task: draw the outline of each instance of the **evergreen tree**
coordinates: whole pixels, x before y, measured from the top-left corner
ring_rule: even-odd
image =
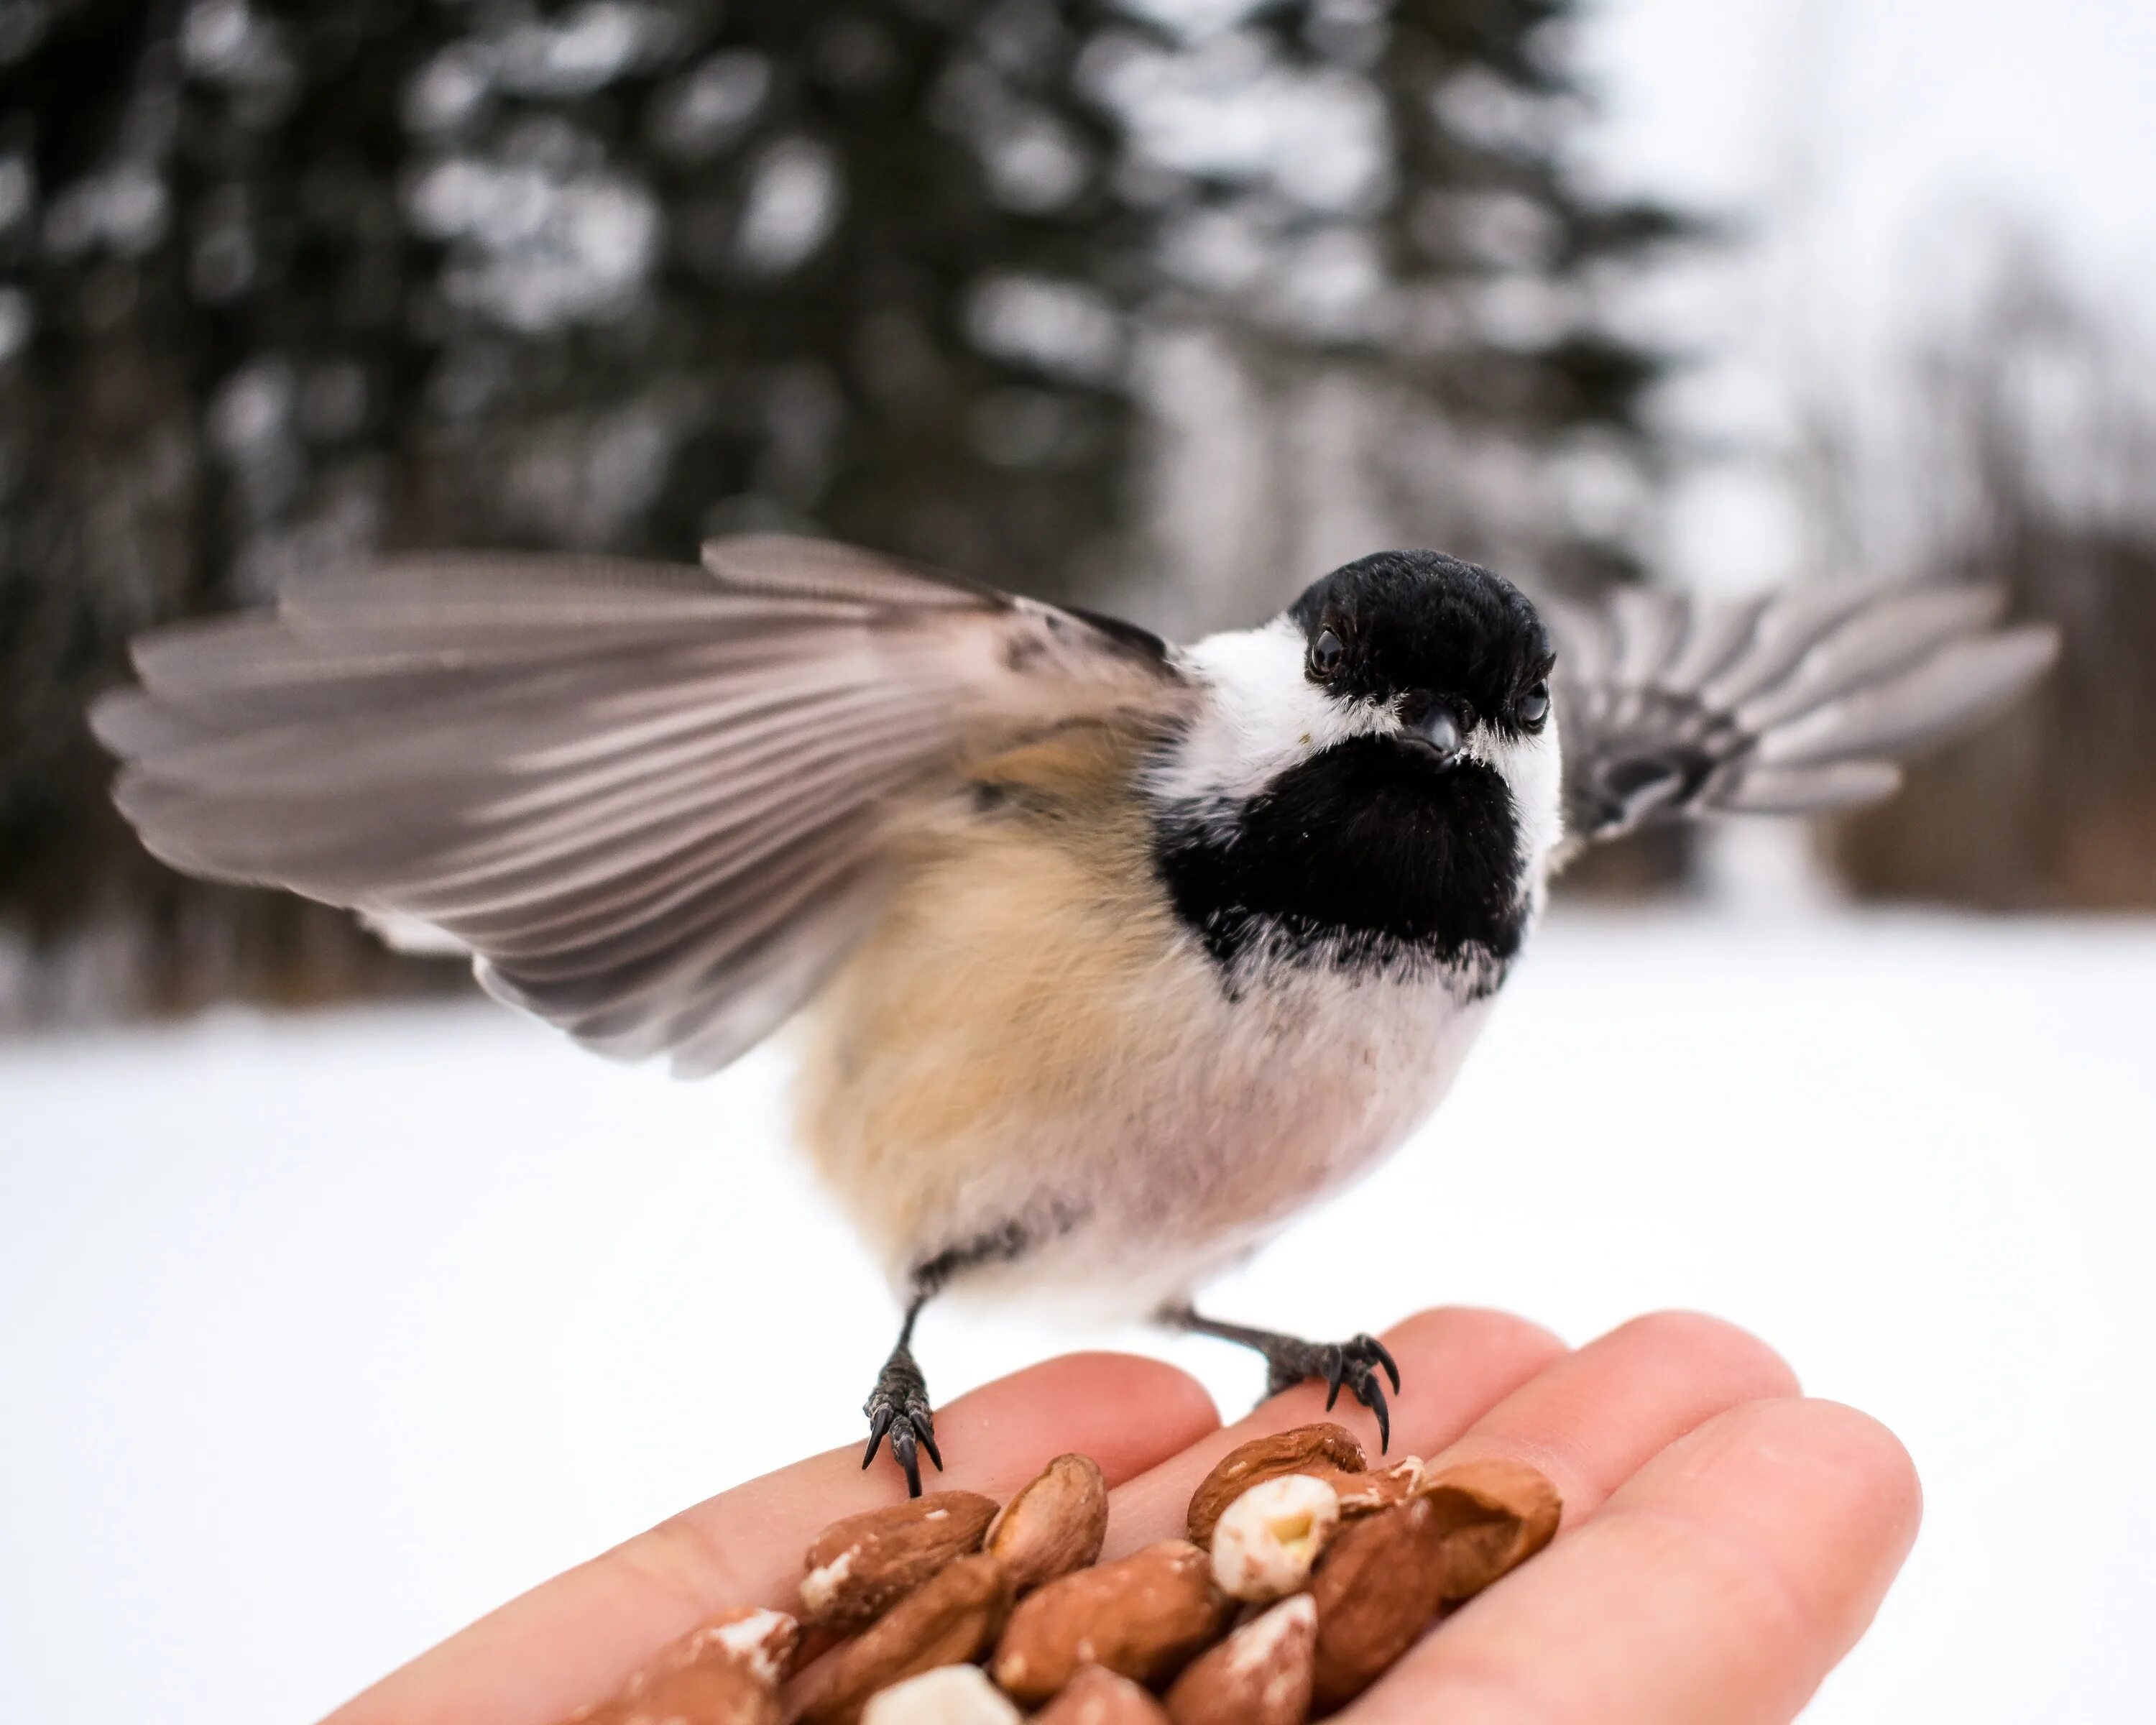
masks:
[[[408,979],[328,912],[179,881],[142,859],[104,804],[106,770],[80,723],[84,704],[121,674],[125,637],[148,624],[263,597],[290,571],[408,546],[577,547],[682,558],[705,534],[760,526],[823,531],[1050,594],[1126,593],[1173,613],[1186,572],[1158,523],[1166,356],[1195,334],[1261,382],[1253,424],[1209,425],[1208,436],[1294,431],[1310,388],[1342,388],[1358,403],[1383,518],[1563,580],[1623,569],[1624,536],[1547,508],[1544,491],[1502,483],[1592,446],[1635,472],[1645,453],[1638,408],[1656,362],[1597,323],[1599,279],[1674,230],[1665,212],[1595,204],[1561,165],[1577,108],[1558,56],[1570,0],[584,0],[566,6],[425,0],[0,0],[0,918],[36,943],[108,955],[92,994],[169,1006],[226,993],[302,999]],[[1299,554],[1269,516],[1265,579]]]

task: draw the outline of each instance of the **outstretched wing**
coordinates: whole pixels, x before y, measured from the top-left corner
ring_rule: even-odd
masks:
[[[1855,804],[1889,795],[1901,783],[1897,758],[1959,732],[2024,691],[2056,657],[2056,633],[2044,625],[1999,626],[2005,595],[1989,588],[1840,586],[1797,587],[1763,599],[1718,603],[1641,589],[1619,589],[1601,608],[1548,607],[1559,649],[1553,689],[1564,742],[1567,838],[1573,846],[1620,835],[1650,821],[1717,811],[1801,814]]]
[[[110,695],[93,711],[94,728],[124,763],[114,794],[153,853],[189,874],[281,886],[356,911],[393,931],[468,948],[487,989],[617,1057],[670,1053],[678,1072],[716,1070],[776,1027],[828,976],[878,903],[890,800],[958,768],[968,753],[1075,717],[1170,713],[1184,690],[1160,645],[1142,633],[819,542],[763,536],[712,542],[700,568],[595,559],[424,556],[294,583],[272,610],[160,629],[134,644],[140,686]]]

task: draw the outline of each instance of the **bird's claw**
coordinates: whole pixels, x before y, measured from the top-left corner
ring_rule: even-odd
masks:
[[[1397,1394],[1402,1384],[1397,1363],[1382,1342],[1365,1332],[1342,1343],[1317,1344],[1297,1343],[1271,1353],[1270,1392],[1276,1393],[1312,1378],[1322,1378],[1327,1385],[1327,1412],[1333,1409],[1344,1387],[1373,1414],[1378,1429],[1381,1454],[1389,1449],[1389,1408],[1380,1373]]]
[[[888,1359],[863,1410],[871,1425],[862,1465],[865,1471],[871,1463],[887,1435],[891,1455],[905,1473],[911,1497],[921,1496],[918,1451],[924,1450],[939,1472],[943,1466],[933,1431],[932,1414],[923,1377],[908,1348],[901,1343]]]

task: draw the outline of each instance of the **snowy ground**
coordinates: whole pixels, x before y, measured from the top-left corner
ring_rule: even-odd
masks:
[[[699,1087],[588,1060],[506,1014],[455,1009],[274,1023],[234,1018],[171,1031],[0,1048],[0,1718],[283,1725],[307,1718],[491,1604],[685,1502],[855,1429],[861,1388],[886,1343],[884,1296],[778,1146],[783,1065],[773,1055]],[[1341,1332],[1438,1299],[1514,1305],[1580,1338],[1635,1311],[1675,1303],[1721,1312],[1777,1341],[1815,1390],[1871,1408],[1902,1432],[1926,1475],[1930,1517],[1912,1565],[1874,1634],[1815,1706],[1815,1722],[2145,1720],[2156,1707],[2144,1637],[2156,1605],[2148,1345],[2156,925],[1712,920],[1568,920],[1548,929],[1439,1124],[1372,1183],[1305,1225],[1218,1299],[1223,1309]],[[1139,1335],[1074,1337],[946,1315],[925,1327],[932,1378],[945,1395],[1073,1338],[1159,1347]],[[1168,1347],[1234,1407],[1254,1393],[1255,1369],[1224,1349]],[[1315,1257],[1357,1266],[1313,1289],[1295,1268]]]

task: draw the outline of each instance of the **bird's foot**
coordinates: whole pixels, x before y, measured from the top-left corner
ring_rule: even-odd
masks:
[[[1397,1363],[1382,1342],[1364,1332],[1339,1343],[1312,1343],[1291,1337],[1279,1336],[1258,1348],[1269,1366],[1267,1395],[1276,1394],[1309,1379],[1322,1379],[1328,1385],[1327,1412],[1335,1406],[1344,1387],[1373,1415],[1378,1429],[1381,1454],[1389,1447],[1389,1409],[1380,1371],[1397,1394],[1401,1381]]]
[[[1381,1453],[1389,1448],[1389,1411],[1380,1371],[1397,1394],[1402,1380],[1395,1361],[1381,1341],[1364,1332],[1341,1343],[1313,1343],[1276,1332],[1224,1322],[1199,1315],[1187,1301],[1164,1306],[1156,1315],[1158,1321],[1175,1329],[1205,1335],[1251,1348],[1265,1358],[1269,1369],[1267,1395],[1276,1394],[1310,1378],[1323,1379],[1328,1385],[1327,1412],[1335,1406],[1344,1387],[1373,1414],[1378,1428]]]
[[[943,1466],[935,1439],[932,1411],[924,1378],[906,1343],[902,1340],[891,1352],[863,1409],[870,1424],[870,1435],[862,1466],[869,1467],[887,1434],[891,1454],[906,1475],[911,1497],[920,1497],[921,1490],[917,1450],[924,1450],[939,1472]]]

